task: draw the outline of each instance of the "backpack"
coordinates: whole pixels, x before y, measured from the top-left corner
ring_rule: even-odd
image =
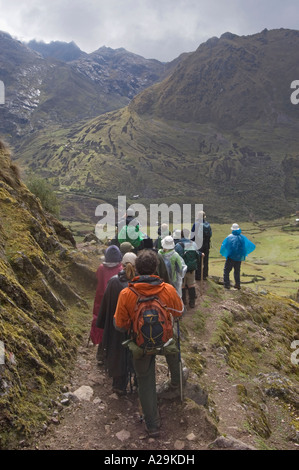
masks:
[[[203,234],[203,239],[202,248],[204,249],[208,249],[210,246],[210,240],[212,233],[210,225],[208,222],[203,222],[202,226]]]
[[[160,301],[159,297],[155,295],[149,296],[141,296],[133,287],[129,287],[137,296],[134,319],[132,325],[133,333],[136,344],[147,352],[163,347],[166,342],[173,337],[173,330],[171,316],[167,310],[167,306]]]
[[[183,249],[183,253],[182,258],[184,259],[185,263],[187,266],[187,272],[191,272],[197,269],[199,256],[196,250],[195,249],[189,250],[185,250],[185,247],[183,242],[179,242]]]

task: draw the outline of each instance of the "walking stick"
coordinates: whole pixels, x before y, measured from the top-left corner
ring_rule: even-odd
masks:
[[[181,358],[180,339],[180,332],[179,323],[179,319],[177,319],[177,334],[178,338],[177,340],[179,355],[179,361],[180,379],[180,393],[181,401],[183,404],[183,379],[182,362]]]
[[[204,254],[202,254],[201,259],[201,279],[200,283],[201,285],[201,295],[203,295],[203,276],[204,260]]]

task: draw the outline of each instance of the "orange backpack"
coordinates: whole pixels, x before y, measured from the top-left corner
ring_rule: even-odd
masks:
[[[141,296],[134,288],[129,287],[137,296],[134,319],[132,326],[134,338],[137,345],[149,352],[154,349],[163,347],[166,342],[173,337],[172,317],[168,311],[167,306],[160,301],[159,297],[155,295],[149,296]]]

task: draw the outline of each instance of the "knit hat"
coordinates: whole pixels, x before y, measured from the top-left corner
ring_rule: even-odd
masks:
[[[239,230],[240,228],[238,224],[236,223],[234,223],[231,228],[232,231]]]
[[[122,260],[122,264],[125,265],[127,263],[131,263],[134,267],[135,265],[135,261],[137,257],[135,253],[131,252],[126,252],[128,253],[125,253]]]
[[[124,242],[120,244],[120,250],[122,254],[124,254],[128,252],[131,252],[134,248],[130,242]]]
[[[163,249],[173,249],[175,246],[173,238],[170,236],[166,236],[161,242]]]
[[[112,245],[108,247],[105,252],[105,261],[108,263],[120,263],[122,259],[122,255],[119,248],[115,245]]]

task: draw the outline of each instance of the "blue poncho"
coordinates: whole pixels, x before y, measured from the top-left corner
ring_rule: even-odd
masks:
[[[226,237],[221,246],[220,250],[220,254],[226,258],[229,258],[235,261],[244,261],[247,255],[255,250],[255,246],[248,238],[241,234],[241,229],[233,231],[228,237]]]

